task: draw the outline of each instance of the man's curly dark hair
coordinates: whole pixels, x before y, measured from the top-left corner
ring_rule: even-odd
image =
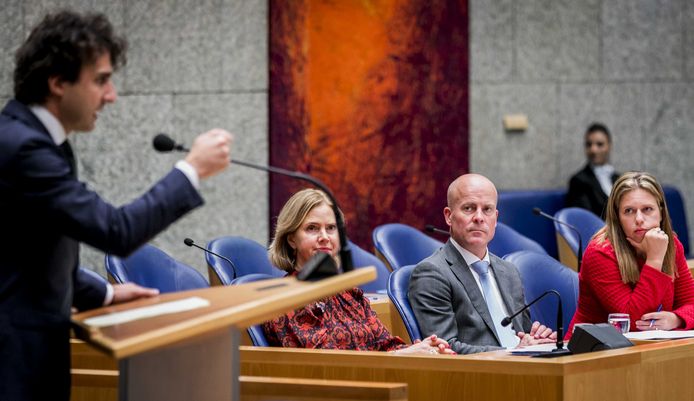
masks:
[[[114,69],[125,65],[127,44],[125,39],[116,35],[111,24],[104,14],[80,14],[66,9],[46,16],[32,31],[28,38],[15,54],[16,65],[14,73],[14,93],[17,100],[25,104],[42,104],[49,94],[48,79],[55,76],[72,83],[78,80],[82,66],[95,62],[97,58],[107,52],[110,56],[111,63]]]

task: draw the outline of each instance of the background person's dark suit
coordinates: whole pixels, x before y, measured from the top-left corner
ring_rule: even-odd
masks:
[[[67,400],[70,382],[69,369],[69,321],[71,305],[86,309],[103,305],[105,290],[78,273],[78,243],[83,242],[109,253],[125,255],[136,249],[179,217],[202,203],[200,196],[182,172],[175,168],[146,193],[128,205],[118,208],[108,204],[78,181],[66,153],[56,145],[47,130],[25,105],[11,99],[0,115],[0,249],[0,400]]]
[[[604,214],[607,202],[608,196],[603,190],[590,165],[586,164],[584,168],[571,177],[569,184],[569,189],[566,197],[565,204],[568,207],[580,207],[591,211],[598,216],[605,218]],[[611,178],[611,182],[614,183],[620,174],[614,173]]]
[[[454,351],[460,354],[483,352],[500,349],[500,343],[485,300],[480,289],[465,260],[449,239],[446,244],[432,255],[418,264],[412,273],[408,294],[409,300],[418,322],[421,333],[424,337],[434,334],[448,341]],[[494,273],[499,291],[509,314],[524,306],[524,295],[519,273],[515,266],[490,253],[490,268]],[[513,330],[529,333],[531,326],[529,312],[527,311],[512,319]]]

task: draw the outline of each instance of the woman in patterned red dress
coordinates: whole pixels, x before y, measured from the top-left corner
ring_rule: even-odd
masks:
[[[361,289],[355,288],[314,303],[262,324],[269,343],[274,346],[353,350],[390,351],[401,353],[455,354],[450,350],[448,343],[434,335],[412,345],[408,346],[398,336],[392,336],[379,320]],[[281,210],[277,221],[274,238],[269,250],[270,258],[273,264],[293,275],[297,274],[305,263],[315,254],[319,252],[330,253],[335,259],[339,249],[339,243],[335,218],[330,200],[323,192],[312,189],[305,189],[292,196]]]
[[[651,174],[639,172],[630,172],[621,176],[615,183],[607,203],[606,226],[596,233],[586,249],[579,277],[579,294],[578,307],[567,333],[568,339],[575,323],[606,323],[609,313],[629,313],[631,330],[666,330],[694,328],[694,281],[688,269],[682,245],[674,234],[661,186]]]

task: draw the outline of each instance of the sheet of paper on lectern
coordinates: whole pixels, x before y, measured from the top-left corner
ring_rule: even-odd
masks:
[[[92,317],[84,320],[84,323],[93,327],[102,327],[125,323],[137,320],[149,318],[162,315],[181,312],[209,306],[210,302],[208,300],[198,297],[191,297],[175,301],[160,303],[155,305],[131,309],[130,310]]]

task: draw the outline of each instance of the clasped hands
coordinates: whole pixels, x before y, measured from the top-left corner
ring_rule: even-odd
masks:
[[[422,340],[415,340],[413,344],[405,348],[394,351],[399,354],[443,354],[456,355],[456,353],[451,349],[449,344],[446,340],[439,338],[434,334]]]
[[[520,342],[517,347],[519,348],[532,345],[547,343],[552,343],[556,342],[557,337],[557,333],[544,325],[543,325],[536,321],[532,324],[531,329],[529,333],[525,333],[520,331],[516,334],[520,338]]]

